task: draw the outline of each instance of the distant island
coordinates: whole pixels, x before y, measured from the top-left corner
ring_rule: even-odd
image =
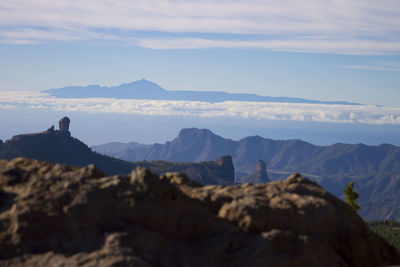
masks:
[[[327,104],[352,105],[362,105],[359,103],[354,103],[343,101],[322,101],[299,98],[287,97],[280,97],[262,96],[254,94],[238,93],[231,93],[220,91],[200,91],[166,90],[157,84],[146,79],[142,79],[131,83],[122,84],[118,86],[104,87],[97,85],[92,85],[84,87],[80,86],[71,86],[54,89],[50,89],[42,91],[58,98],[105,98],[128,99],[170,100],[183,101],[198,101],[214,103],[218,102],[231,101],[266,102],[285,103]]]

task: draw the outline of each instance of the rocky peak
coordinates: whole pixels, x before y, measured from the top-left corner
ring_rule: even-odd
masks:
[[[48,130],[39,134],[58,134],[62,135],[69,136],[71,135],[69,130],[70,120],[68,117],[63,117],[59,122],[59,130],[55,130],[55,128],[53,124]]]
[[[166,92],[164,88],[163,88],[159,85],[155,83],[145,79],[140,79],[142,80],[135,81],[131,83],[123,84],[117,87],[111,88],[114,90],[112,91],[117,91],[119,89],[129,89],[129,91],[144,92],[159,93],[161,94]]]
[[[253,172],[250,174],[239,179],[238,178],[238,182],[243,183],[265,183],[270,182],[270,180],[266,171],[266,164],[263,160],[259,159],[256,164]]]
[[[229,167],[234,165],[233,164],[232,157],[229,155],[224,155],[226,156],[222,156],[217,159],[217,164],[220,166],[225,166]]]
[[[65,134],[70,135],[69,128],[70,123],[70,119],[67,117],[63,117],[59,122],[59,131],[61,134]]]
[[[192,140],[206,138],[214,135],[211,131],[207,129],[189,128],[185,128],[180,131],[178,138],[186,140]]]
[[[32,133],[16,135],[10,140],[6,140],[6,144],[16,144],[21,147],[25,147],[25,149],[29,149],[33,146],[42,145],[46,142],[53,138],[65,138],[65,137],[69,138],[71,135],[69,130],[70,120],[68,117],[63,117],[59,122],[59,130],[55,130],[53,125],[45,131],[37,133]]]
[[[53,125],[46,131],[49,133],[54,133],[55,131],[54,125]]]
[[[266,174],[266,164],[263,160],[259,159],[256,164],[254,170],[254,171],[264,173]]]
[[[218,166],[220,166],[222,170],[221,171],[221,176],[224,177],[229,177],[230,181],[234,181],[235,174],[234,173],[234,167],[232,158],[230,155],[226,155],[218,158],[217,161]]]

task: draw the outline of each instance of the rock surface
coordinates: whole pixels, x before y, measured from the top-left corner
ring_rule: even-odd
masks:
[[[315,183],[296,175],[291,176],[287,180],[255,185],[247,184],[232,186],[201,186],[180,173],[170,173],[159,177],[142,168],[138,168],[129,175],[106,177],[92,165],[82,168],[36,161],[22,158],[18,158],[10,161],[0,160],[0,266],[380,266],[400,263],[400,256],[396,250],[369,229],[351,207],[325,191]]]
[[[63,117],[59,122],[59,129],[60,133],[64,134],[68,134],[68,135],[70,134],[69,129],[70,119],[67,117]]]
[[[266,171],[266,164],[263,160],[259,159],[256,164],[253,172],[250,174],[239,179],[238,178],[238,182],[243,183],[266,183],[270,182],[270,180]]]

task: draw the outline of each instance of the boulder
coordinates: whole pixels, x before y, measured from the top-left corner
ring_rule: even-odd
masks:
[[[350,206],[327,192],[315,183],[295,174],[284,181],[275,181],[267,184],[224,186],[203,186],[190,180],[183,173],[170,173],[160,177],[143,168],[138,168],[130,174],[107,177],[92,165],[82,168],[43,162],[22,158],[17,158],[10,161],[0,160],[0,266],[382,266],[400,263],[400,254],[383,239],[372,232]]]

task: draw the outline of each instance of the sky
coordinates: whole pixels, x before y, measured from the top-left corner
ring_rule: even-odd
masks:
[[[400,77],[400,0],[345,0],[269,1],[247,0],[190,1],[160,0],[149,1],[107,0],[76,1],[72,0],[0,0],[0,90],[40,90],[71,85],[116,85],[144,78],[151,80],[170,90],[220,90],[232,92],[249,92],[269,96],[281,96],[300,97],[321,100],[342,100],[375,105],[398,106]]]
[[[391,137],[400,128],[400,0],[281,0],[212,0],[155,0],[151,1],[131,0],[12,0],[0,0],[0,113],[0,123],[28,108],[37,111],[96,114],[105,113],[138,116],[190,117],[199,119],[212,118],[235,118],[256,121],[280,121],[364,125],[374,127],[391,126]],[[85,86],[89,85],[114,86],[143,78],[155,82],[167,90],[225,91],[235,93],[253,93],[266,96],[284,96],[329,101],[345,101],[366,104],[359,107],[340,106],[231,102],[213,104],[196,102],[150,101],[103,99],[70,100],[54,99],[37,91],[73,85]],[[4,138],[17,132],[8,132],[0,134]],[[374,143],[384,142],[384,139],[374,139]],[[400,138],[394,142],[400,144]]]

